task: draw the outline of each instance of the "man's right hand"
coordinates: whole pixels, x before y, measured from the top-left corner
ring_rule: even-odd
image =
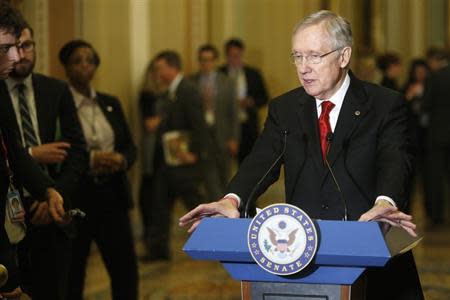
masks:
[[[0,299],[5,299],[18,300],[21,298],[22,292],[21,288],[19,287],[17,287],[17,288],[10,292],[4,292],[0,293]]]
[[[47,202],[43,202],[35,201],[31,206],[30,210],[33,214],[32,218],[31,219],[31,223],[34,225],[45,225],[49,224],[52,220],[49,213],[49,209],[48,204]]]
[[[160,116],[157,116],[153,117],[149,117],[145,119],[144,120],[144,127],[147,132],[152,133],[156,132],[162,119]]]
[[[239,218],[240,214],[236,205],[236,200],[229,198],[223,198],[218,201],[205,204],[201,204],[183,216],[179,220],[179,226],[185,226],[191,223],[192,224],[188,231],[189,233],[193,232],[200,223],[203,218],[208,217],[218,217]]]
[[[31,148],[31,155],[38,163],[43,164],[49,164],[60,163],[64,161],[67,156],[67,151],[70,147],[70,144],[66,142],[56,142],[44,144],[37,146]]]

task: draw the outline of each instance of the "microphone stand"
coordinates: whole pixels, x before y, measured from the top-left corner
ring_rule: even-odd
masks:
[[[260,179],[254,187],[251,192],[247,199],[244,212],[244,218],[249,218],[249,211],[250,203],[254,202],[254,197],[256,192],[260,186],[261,184],[267,176],[272,170],[283,156],[285,152],[286,148],[287,137],[288,131],[283,129],[282,133],[284,136],[284,140],[282,152],[280,154],[272,164],[266,172]]]
[[[326,137],[328,145],[327,150],[327,152],[325,156],[325,165],[327,166],[328,170],[332,177],[332,178],[340,197],[343,204],[344,209],[344,213],[343,220],[346,221],[348,220],[348,212],[347,203],[343,195],[342,191],[338,182],[330,165],[327,158],[329,150],[331,146],[331,144],[333,137],[333,133],[329,132]]]

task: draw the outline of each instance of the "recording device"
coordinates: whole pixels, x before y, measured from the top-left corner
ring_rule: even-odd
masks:
[[[348,212],[347,203],[343,195],[342,191],[338,182],[330,165],[327,158],[330,147],[334,136],[332,132],[328,132],[326,137],[327,145],[327,152],[325,156],[325,164],[327,167],[331,175],[336,188],[343,204],[344,209],[344,213],[343,220],[346,221],[348,220]]]
[[[260,179],[254,187],[251,192],[247,200],[245,207],[244,214],[244,218],[248,218],[249,217],[249,213],[250,203],[254,203],[254,195],[264,180],[273,169],[279,161],[283,156],[285,152],[286,149],[288,130],[284,130],[280,133],[282,133],[284,137],[283,148],[280,154],[272,164],[266,172]]]
[[[81,210],[77,208],[69,210],[64,214],[68,217],[75,218],[84,218],[86,215],[86,213]]]

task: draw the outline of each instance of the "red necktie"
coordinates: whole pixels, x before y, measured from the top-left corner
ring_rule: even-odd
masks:
[[[324,162],[328,151],[329,142],[327,140],[327,134],[332,133],[331,126],[329,120],[329,115],[330,111],[334,108],[335,105],[332,102],[328,101],[323,101],[321,105],[322,107],[321,113],[318,121],[319,125],[320,141],[322,152]]]

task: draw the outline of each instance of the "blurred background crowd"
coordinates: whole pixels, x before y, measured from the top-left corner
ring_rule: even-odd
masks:
[[[450,4],[444,0],[417,1],[387,0],[309,1],[213,0],[15,0],[10,3],[21,11],[26,21],[20,36],[20,59],[30,63],[29,70],[11,77],[8,87],[42,73],[63,81],[79,120],[78,127],[87,149],[86,170],[73,194],[74,206],[89,214],[80,223],[74,237],[53,232],[52,241],[70,240],[63,253],[70,253],[71,267],[58,273],[69,276],[70,285],[61,289],[70,293],[70,299],[81,299],[91,242],[95,241],[109,274],[114,299],[137,299],[138,263],[170,262],[172,253],[171,226],[176,200],[181,200],[185,209],[222,197],[228,181],[239,164],[250,151],[262,126],[270,99],[298,86],[294,66],[289,62],[291,28],[301,17],[319,9],[330,9],[349,19],[352,23],[355,45],[351,71],[358,77],[402,93],[409,109],[411,133],[416,149],[415,175],[409,190],[410,206],[405,210],[414,214],[413,208],[419,206],[424,212],[427,229],[438,230],[448,224],[449,199],[448,188],[450,168],[450,126],[446,122],[450,113],[450,51]],[[42,248],[43,241],[29,241],[30,247]],[[51,263],[49,253],[34,258]],[[137,256],[134,244],[142,245]],[[67,145],[57,145],[57,149],[67,149]],[[46,144],[42,137],[36,144]]]

